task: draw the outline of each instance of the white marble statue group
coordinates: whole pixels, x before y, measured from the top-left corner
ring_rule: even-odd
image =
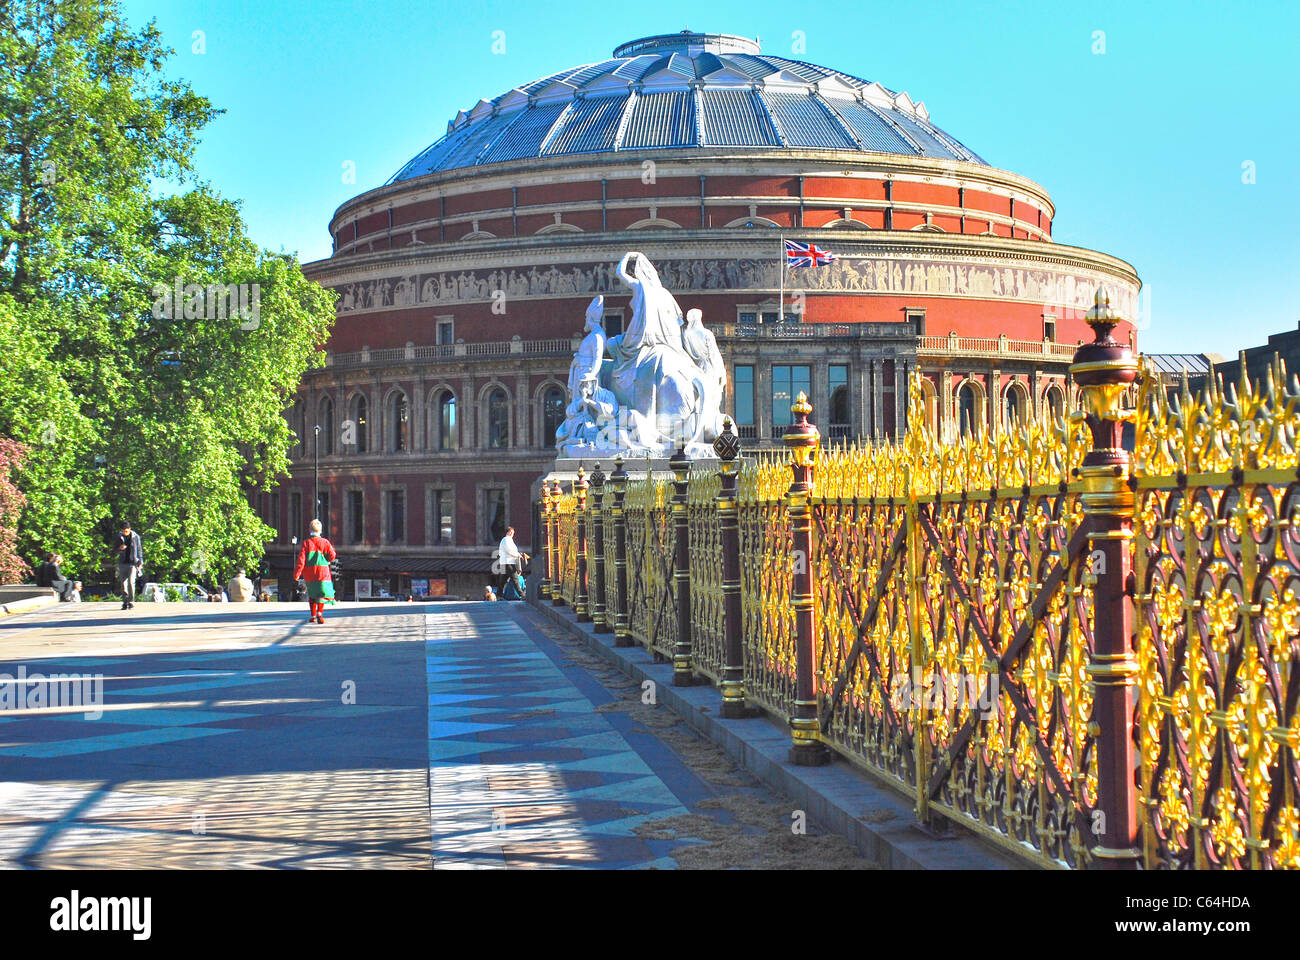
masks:
[[[585,335],[571,365],[568,384],[569,398],[565,421],[556,432],[556,444],[560,457],[670,456],[681,443],[692,458],[714,456],[711,444],[722,428],[722,406],[727,374],[713,334],[701,323],[701,310],[691,309],[684,318],[676,299],[662,284],[654,266],[642,253],[628,252],[617,265],[618,276],[632,288],[631,316],[623,334],[607,338],[603,326],[603,296],[595,297],[587,309]]]

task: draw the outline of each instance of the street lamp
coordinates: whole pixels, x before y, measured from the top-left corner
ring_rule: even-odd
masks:
[[[317,424],[314,428],[314,465],[313,488],[313,519],[320,519],[319,485],[319,435],[321,427]],[[327,535],[328,531],[322,531]]]

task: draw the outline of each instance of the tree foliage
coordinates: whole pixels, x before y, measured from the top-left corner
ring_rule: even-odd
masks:
[[[19,526],[19,546],[29,557],[52,548],[83,574],[105,566],[105,540],[117,519],[130,519],[143,536],[150,575],[212,578],[235,565],[253,566],[273,533],[249,507],[249,492],[270,487],[286,470],[291,435],[282,414],[308,365],[317,362],[333,315],[332,295],[304,278],[294,256],[260,250],[248,237],[237,206],[194,175],[196,135],[219,111],[185,84],[162,73],[169,52],[153,24],[135,32],[127,26],[115,0],[10,0],[0,4],[0,426],[0,435],[23,443],[29,454],[15,477],[26,498]]]

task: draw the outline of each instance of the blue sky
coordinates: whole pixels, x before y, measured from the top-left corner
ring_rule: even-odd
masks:
[[[881,83],[925,102],[933,120],[994,164],[1031,177],[1046,187],[1057,205],[1056,240],[1098,249],[1134,263],[1147,288],[1149,323],[1139,342],[1145,351],[1234,353],[1300,323],[1300,87],[1296,79],[1300,2],[1258,2],[1245,7],[1197,2],[1054,3],[934,2],[800,5],[722,0],[713,3],[415,2],[408,0],[129,2],[124,7],[134,25],[154,18],[176,54],[168,69],[228,112],[208,127],[198,154],[199,173],[227,197],[240,199],[252,236],[266,248],[297,251],[305,261],[329,255],[329,216],[345,199],[381,183],[442,132],[456,111],[536,77],[607,57],[617,44],[637,37],[685,29],[759,36],[765,52],[791,57],[794,31],[805,36],[804,59]],[[494,31],[504,31],[505,53],[492,53]],[[1254,183],[1243,183],[1244,164],[1253,165]],[[344,182],[347,163],[355,164],[355,183]]]

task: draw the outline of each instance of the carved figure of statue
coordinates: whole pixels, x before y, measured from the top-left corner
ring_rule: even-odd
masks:
[[[606,339],[602,325],[603,296],[594,297],[587,310],[586,333],[571,365],[565,423],[557,430],[556,443],[561,455],[582,457],[620,452],[639,455],[667,456],[682,442],[692,457],[714,456],[710,444],[722,429],[721,408],[727,376],[714,335],[702,324],[700,310],[692,310],[684,327],[681,306],[664,286],[654,265],[641,253],[629,251],[612,271],[632,288],[629,323],[622,334]],[[613,362],[606,386],[601,386],[603,359],[607,351]]]
[[[698,442],[711,443],[722,431],[722,405],[726,382],[726,369],[713,333],[702,324],[702,312],[698,309],[691,309],[687,314],[687,322],[683,335],[683,341],[686,352],[695,362],[702,374],[703,401],[698,433],[695,438]]]
[[[583,379],[589,374],[598,379],[606,349],[606,336],[603,326],[603,296],[597,295],[590,303],[586,311],[585,328],[585,335],[572,362],[568,380],[568,392],[571,400],[579,395],[579,387]]]
[[[566,410],[566,420],[557,431],[556,441],[558,449],[563,456],[582,457],[611,446],[609,439],[615,432],[618,416],[618,402],[610,391],[599,386],[597,376],[589,373],[581,378],[577,392]]]
[[[673,295],[664,288],[654,267],[642,253],[628,252],[617,266],[618,275],[633,288],[630,323],[617,345],[611,382],[612,389],[628,409],[633,444],[649,449],[670,450],[676,438],[695,439],[703,399],[698,384],[699,371],[682,344],[682,312]]]

